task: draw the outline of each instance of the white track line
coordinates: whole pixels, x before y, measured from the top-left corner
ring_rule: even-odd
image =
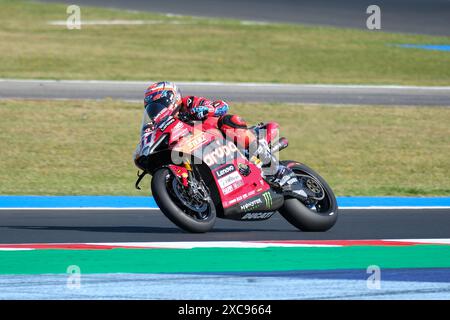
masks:
[[[412,242],[420,244],[424,243],[427,244],[450,244],[450,239],[390,239],[385,241],[404,242]]]
[[[304,88],[349,89],[386,89],[421,90],[450,90],[450,86],[413,86],[391,85],[360,85],[328,84],[300,84],[278,83],[264,83],[242,82],[224,82],[180,81],[176,81],[179,86],[186,85],[211,86],[211,87],[220,86],[254,87],[279,87]],[[147,85],[152,82],[151,80],[147,81],[127,81],[105,80],[53,80],[45,79],[47,80],[31,79],[12,79],[0,78],[0,82],[35,83],[50,83],[73,84],[105,84],[128,85]]]
[[[65,211],[63,210],[71,211],[75,210],[82,211],[88,211],[92,210],[101,211],[140,211],[157,210],[161,210],[156,207],[0,207],[0,211],[18,211],[22,210],[39,211]],[[339,209],[346,210],[420,210],[443,209],[450,209],[450,206],[369,206],[365,207],[339,207]]]
[[[80,211],[88,211],[92,210],[105,211],[128,211],[133,210],[140,211],[157,210],[161,210],[156,207],[10,207],[12,208],[4,207],[0,207],[0,211],[10,211],[8,210],[15,211],[25,210],[38,211],[65,211],[63,210],[71,211],[75,210]]]
[[[350,210],[359,210],[363,209],[376,210],[392,210],[396,209],[403,210],[407,209],[408,210],[413,209],[411,210],[418,209],[450,209],[450,206],[368,206],[348,207],[340,206],[339,209]]]
[[[177,20],[83,20],[80,22],[80,26],[105,26],[128,25],[160,25],[164,24],[169,25],[199,25],[200,23],[213,24],[217,24],[212,21],[205,19],[200,20],[191,20],[187,21]],[[240,25],[245,26],[264,26],[273,24],[273,23],[254,21],[239,21]],[[67,20],[52,20],[47,22],[48,25],[57,26],[67,26]]]
[[[113,246],[120,246],[142,248],[163,248],[171,249],[169,248],[180,249],[207,248],[259,248],[282,247],[340,247],[341,245],[330,244],[296,243],[261,242],[251,241],[182,241],[180,242],[123,242],[101,243],[85,243],[88,245]]]
[[[198,24],[198,22],[192,21],[179,21],[157,20],[82,20],[80,25],[82,26],[87,25],[91,26],[100,25],[104,26],[115,25],[155,25],[161,24],[184,25],[189,25]],[[63,20],[56,20],[54,21],[48,21],[48,25],[59,26],[67,26],[67,21]]]

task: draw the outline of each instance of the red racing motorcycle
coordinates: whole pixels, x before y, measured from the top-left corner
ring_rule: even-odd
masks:
[[[209,117],[198,126],[189,120],[188,116],[181,113],[176,115],[168,115],[158,122],[152,124],[145,110],[140,142],[137,147],[134,157],[135,164],[143,171],[136,182],[136,188],[140,189],[138,184],[146,174],[152,175],[151,188],[155,201],[165,216],[182,229],[189,232],[200,233],[210,231],[218,218],[248,221],[269,219],[278,211],[287,221],[302,231],[325,231],[331,228],[337,220],[338,206],[333,192],[325,180],[311,168],[296,161],[280,161],[281,165],[289,166],[304,189],[297,193],[285,191],[265,179],[263,173],[264,168],[250,160],[237,146],[233,141],[229,141],[217,127],[217,118]],[[279,127],[275,122],[257,125],[266,132],[264,139],[273,152],[283,150],[287,145],[285,138],[275,139],[276,135],[274,131]]]

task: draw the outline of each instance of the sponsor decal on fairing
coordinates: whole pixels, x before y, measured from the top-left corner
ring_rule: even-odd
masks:
[[[165,131],[167,128],[169,126],[176,121],[175,120],[172,116],[171,118],[170,118],[162,123],[159,127],[161,131]]]
[[[229,141],[226,145],[222,145],[217,147],[212,151],[208,153],[204,156],[204,160],[205,162],[208,166],[212,166],[216,164],[223,164],[227,161],[224,160],[231,155],[236,152],[238,152],[238,150],[235,144]]]
[[[233,172],[218,180],[217,181],[217,182],[222,190],[223,189],[227,187],[237,183],[241,185],[245,184],[244,183],[241,176],[238,172]]]
[[[228,165],[215,171],[215,174],[217,178],[220,178],[230,173],[235,171],[236,170],[234,165],[233,164],[229,164],[231,165]]]
[[[195,134],[191,137],[185,138],[181,141],[180,146],[173,150],[179,149],[178,150],[184,153],[190,153],[195,149],[204,144],[207,140],[205,136],[202,132]]]
[[[241,195],[236,198],[233,199],[228,202],[229,205],[231,205],[237,202],[242,201],[242,200],[252,196],[255,195],[256,191],[254,190],[251,191],[245,194]]]
[[[261,212],[257,213],[248,213],[244,215],[241,219],[244,220],[263,219],[266,219],[271,217],[274,213],[275,212]]]
[[[247,203],[240,206],[240,209],[245,212],[248,211],[250,211],[256,208],[260,205],[263,204],[262,200],[259,198],[256,199],[251,201]]]
[[[272,205],[272,196],[270,192],[266,192],[264,193],[263,194],[263,195],[265,202],[267,208],[270,208]]]

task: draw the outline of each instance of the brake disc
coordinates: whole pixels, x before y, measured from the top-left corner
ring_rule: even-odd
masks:
[[[185,194],[185,192],[181,191],[180,188],[183,188],[176,179],[173,179],[172,184],[174,192],[178,198],[183,204],[184,205],[191,210],[198,212],[204,212],[207,208],[207,203],[204,202],[202,203],[199,202],[198,204],[192,202],[193,199]]]
[[[304,187],[306,194],[307,192],[308,197],[318,201],[322,200],[325,196],[325,192],[323,187],[321,183],[315,178],[309,175],[297,174],[297,178],[302,181],[305,188]]]

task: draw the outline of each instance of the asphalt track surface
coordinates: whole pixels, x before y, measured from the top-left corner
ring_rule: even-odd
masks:
[[[290,225],[278,214],[268,220],[262,221],[243,222],[218,219],[214,229],[210,233],[200,234],[192,234],[183,232],[174,225],[157,209],[148,211],[138,210],[6,210],[0,210],[0,243],[69,243],[92,242],[154,242],[177,241],[241,241],[264,240],[318,240],[395,239],[450,238],[450,209],[342,209],[336,225],[327,232],[301,232]]]
[[[366,29],[366,20],[368,16],[366,10],[369,5],[376,4],[381,8],[381,31],[450,36],[450,0],[347,0],[343,1],[329,0],[280,0],[276,1],[270,0],[181,0],[175,1],[141,0],[79,0],[75,2],[81,6],[85,5],[96,6],[142,11],[148,11],[196,16],[211,17],[232,18],[243,20],[271,22],[294,23],[313,25],[323,25],[362,29]],[[63,2],[72,4],[73,0],[43,0],[47,2]]]
[[[450,106],[450,87],[381,86],[322,85],[233,83],[195,82],[177,82],[184,95],[198,95],[213,99],[223,99],[230,102],[281,103],[300,103],[346,105],[356,105],[427,106]],[[102,81],[64,80],[60,81],[48,80],[24,80],[0,79],[0,99],[103,99],[107,98],[138,101],[142,101],[145,90],[152,81],[143,82],[135,81]]]

